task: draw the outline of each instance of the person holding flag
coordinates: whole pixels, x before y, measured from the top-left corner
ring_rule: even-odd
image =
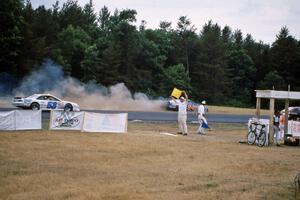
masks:
[[[176,104],[178,107],[178,118],[179,134],[183,134],[185,137],[188,133],[187,126],[187,113],[188,97],[185,91],[182,91],[182,95],[180,96],[179,100],[173,98],[175,97],[171,96],[174,100]]]
[[[206,118],[205,119],[204,115],[207,111],[207,110],[206,106],[205,108],[206,102],[204,99],[198,107],[198,109],[197,113],[198,117],[199,127],[197,131],[198,134],[205,134],[204,130],[205,128],[209,128]]]

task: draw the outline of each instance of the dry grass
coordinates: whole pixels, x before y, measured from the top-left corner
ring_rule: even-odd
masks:
[[[246,108],[231,107],[219,106],[210,106],[209,104],[208,109],[209,107],[209,113],[217,113],[222,114],[220,113],[227,114],[240,114],[251,115],[255,115],[255,113],[256,109]],[[261,115],[267,115],[269,114],[269,110],[261,109]]]
[[[202,199],[294,199],[293,178],[300,169],[300,154],[299,147],[272,147],[262,148],[237,143],[245,137],[245,127],[225,124],[215,124],[212,130],[205,136],[195,135],[196,125],[189,125],[191,135],[174,137],[159,134],[162,132],[177,132],[177,127],[175,123],[164,124],[154,123],[130,123],[128,134],[91,134],[75,132],[50,132],[46,131],[6,132],[0,132],[0,199],[22,199],[31,200],[44,199],[51,200],[64,199],[81,200],[85,199],[130,200],[138,199],[146,200],[161,199],[165,200]]]

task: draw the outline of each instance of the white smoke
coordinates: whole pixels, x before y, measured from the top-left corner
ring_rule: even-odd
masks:
[[[12,97],[6,96],[4,97],[0,97],[0,108],[8,108],[12,107],[11,104]]]
[[[120,83],[107,87],[99,85],[94,82],[90,82],[85,84],[72,77],[64,75],[61,67],[48,60],[42,64],[41,68],[33,72],[23,80],[19,87],[13,91],[13,96],[27,96],[36,93],[50,93],[62,99],[78,103],[81,109],[118,110],[135,110],[156,111],[160,111],[164,107],[165,101],[163,100],[152,100],[148,98],[148,96],[142,93],[138,93],[132,94],[125,85],[124,83]],[[7,104],[0,100],[0,106],[5,106]]]

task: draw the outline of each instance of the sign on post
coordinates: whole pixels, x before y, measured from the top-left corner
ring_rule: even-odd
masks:
[[[84,112],[72,112],[52,110],[51,113],[50,121],[50,125],[49,129],[52,130],[81,130],[82,128],[84,117]]]

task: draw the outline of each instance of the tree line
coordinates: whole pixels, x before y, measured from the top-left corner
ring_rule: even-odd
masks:
[[[283,26],[277,35],[274,42],[270,45],[261,41],[257,42],[250,34],[245,35],[239,30],[233,30],[228,26],[222,27],[212,21],[207,22],[198,30],[186,16],[179,17],[175,28],[169,21],[161,21],[157,29],[148,29],[146,21],[142,21],[140,25],[135,25],[137,12],[132,9],[117,10],[111,11],[105,6],[96,12],[91,1],[82,7],[76,0],[69,0],[61,6],[58,1],[50,9],[43,6],[34,9],[29,0],[25,2],[18,0],[1,1],[0,24],[1,28],[0,43],[0,64],[1,68],[0,75],[1,81],[6,83],[5,88],[0,89],[2,93],[14,87],[27,75],[38,68],[43,61],[48,58],[61,65],[65,73],[80,80],[84,83],[91,81],[106,86],[122,82],[133,92],[143,92],[153,97],[161,96],[168,97],[174,86],[187,91],[192,100],[199,101],[205,98],[210,104],[240,106],[253,106],[255,101],[255,89],[271,89],[286,90],[289,84],[292,90],[300,91],[300,41],[290,35],[287,27]]]

